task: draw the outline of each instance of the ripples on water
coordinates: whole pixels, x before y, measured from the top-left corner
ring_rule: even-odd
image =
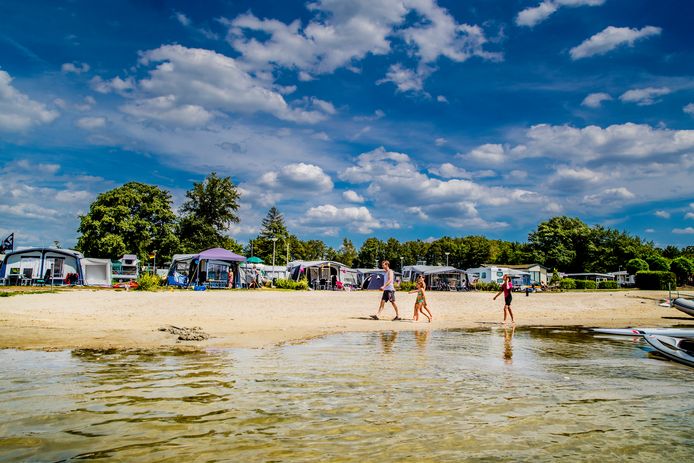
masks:
[[[0,461],[52,461],[91,460],[139,462],[152,461],[318,461],[351,462],[499,460],[632,461],[694,461],[694,370],[650,356],[639,342],[626,338],[599,338],[573,330],[543,329],[508,330],[497,328],[477,331],[435,331],[352,333],[332,336],[303,344],[264,349],[235,349],[182,354],[154,354],[82,351],[66,352],[0,351],[0,417]]]

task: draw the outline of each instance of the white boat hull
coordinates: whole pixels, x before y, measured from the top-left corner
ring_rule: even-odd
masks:
[[[686,338],[694,338],[694,328],[620,328],[616,329],[606,328],[596,328],[591,330],[595,333],[625,336],[634,336],[655,335],[670,336]]]
[[[694,368],[694,341],[675,337],[656,335],[646,335],[644,337],[645,341],[661,354],[672,360],[689,366]]]
[[[689,315],[694,317],[694,301],[687,299],[681,298],[677,298],[672,303],[673,307]]]

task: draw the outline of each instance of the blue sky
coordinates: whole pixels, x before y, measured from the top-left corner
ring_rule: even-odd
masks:
[[[539,221],[561,214],[628,231],[663,246],[694,244],[694,30],[694,1],[572,0],[445,1],[441,0],[184,1],[28,1],[5,1],[0,4],[0,234],[16,232],[16,245],[75,244],[79,219],[99,193],[133,180],[156,184],[172,192],[176,208],[183,202],[185,191],[213,170],[234,180],[242,194],[239,222],[228,233],[243,242],[256,235],[267,210],[275,204],[285,216],[290,230],[302,238],[319,238],[336,247],[345,236],[359,244],[368,236],[405,240],[481,234],[494,238],[524,241]]]

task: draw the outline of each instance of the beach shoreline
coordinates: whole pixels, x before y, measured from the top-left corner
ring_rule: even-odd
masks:
[[[81,289],[65,289],[50,293],[26,294],[0,299],[0,348],[52,350],[77,349],[114,349],[183,350],[217,348],[260,348],[286,343],[294,343],[335,333],[366,331],[472,328],[499,325],[503,319],[502,301],[492,301],[493,292],[428,292],[429,303],[434,315],[433,322],[391,321],[394,311],[388,305],[379,321],[369,320],[369,315],[376,313],[381,293],[374,291],[309,291],[301,292],[266,290],[248,291],[169,291],[147,292]],[[647,326],[652,327],[680,325],[694,327],[694,319],[672,308],[660,307],[657,302],[668,296],[666,291],[635,291],[537,293],[526,297],[524,293],[514,293],[513,308],[517,326],[607,327]],[[170,327],[198,328],[210,338],[196,341],[180,341],[176,335],[159,329]],[[397,292],[397,301],[402,317],[412,318],[415,295]]]

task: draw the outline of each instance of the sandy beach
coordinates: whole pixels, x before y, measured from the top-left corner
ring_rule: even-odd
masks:
[[[452,292],[428,292],[428,300],[434,316],[434,322],[390,321],[394,314],[388,305],[380,321],[369,320],[368,316],[376,312],[381,293],[369,291],[349,292],[296,292],[265,290],[251,291],[171,291],[149,292],[96,290],[81,289],[45,294],[29,294],[0,299],[0,348],[43,349],[108,348],[159,349],[182,348],[261,347],[287,342],[293,342],[337,332],[387,330],[416,330],[481,327],[501,323],[503,302],[492,300],[493,294],[485,292],[458,293]],[[694,319],[674,309],[661,307],[656,303],[667,294],[661,291],[620,291],[616,292],[575,292],[515,295],[513,307],[518,326],[602,326],[606,327],[694,325]],[[158,329],[170,325],[177,327],[200,327],[210,338],[202,341],[180,341],[176,335]],[[403,318],[411,319],[415,295],[398,292],[397,299]]]

